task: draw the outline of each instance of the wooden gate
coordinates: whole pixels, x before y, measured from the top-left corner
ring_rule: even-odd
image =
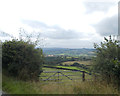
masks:
[[[63,70],[65,71],[43,71],[44,75],[42,75],[40,76],[42,81],[58,81],[58,82],[64,79],[62,78],[63,79],[59,78],[62,77],[60,76],[65,77],[70,80],[75,80],[82,79],[82,81],[85,81],[86,79],[86,74],[90,75],[92,74],[89,74],[84,71],[67,71]],[[76,76],[77,77],[81,77],[79,78],[71,78]],[[49,74],[50,75],[45,75],[45,74]],[[52,77],[56,77],[57,78],[52,78]],[[71,73],[73,74],[68,74]],[[51,73],[52,73],[52,74],[51,75]],[[77,73],[77,74],[76,75],[76,73]]]

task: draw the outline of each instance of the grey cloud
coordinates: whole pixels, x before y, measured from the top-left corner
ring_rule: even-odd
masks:
[[[56,47],[60,48],[58,47],[62,48],[60,47],[67,48],[93,48],[94,42],[92,42],[89,40],[81,40],[75,39],[71,40],[73,39],[67,40],[62,40],[56,39],[58,40],[50,39],[49,44],[45,47]],[[52,43],[51,44],[51,42],[52,42]]]
[[[28,25],[33,28],[37,28],[37,29],[41,28],[45,29],[43,28],[49,28],[47,25],[41,22],[32,20],[22,20],[22,22]]]
[[[84,4],[86,8],[86,13],[88,13],[89,14],[94,12],[97,11],[107,12],[108,11],[110,7],[115,6],[115,3],[109,2],[84,2]]]
[[[115,35],[117,35],[118,31],[118,15],[114,15],[114,16],[103,19],[102,21],[95,25],[94,26],[96,30],[96,32],[100,34],[102,36]]]
[[[52,29],[56,30],[54,31],[47,31],[45,35],[46,36],[53,39],[72,39],[79,38],[79,36],[75,31],[71,30],[65,30],[59,27],[54,27],[53,25]]]
[[[49,26],[44,23],[37,21],[28,20],[24,20],[23,23],[28,25],[29,26],[33,28],[41,29],[44,31],[40,33],[42,33],[42,36],[53,39],[71,39],[82,38],[84,35],[82,32],[80,36],[79,33],[73,30],[66,30],[60,27],[55,25],[56,26]]]

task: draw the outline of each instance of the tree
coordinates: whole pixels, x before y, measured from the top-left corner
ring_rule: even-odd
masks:
[[[74,63],[70,66],[75,66],[79,67],[80,65],[80,64],[76,62]]]
[[[17,77],[22,80],[38,80],[38,75],[42,72],[43,56],[44,58],[43,53],[41,48],[35,48],[35,45],[27,41],[26,42],[22,40],[17,40],[13,39],[12,41],[5,41],[2,45],[2,66],[4,70],[6,70],[9,75],[10,76]]]
[[[110,82],[113,81],[112,79],[114,79],[114,81],[117,81],[117,85],[119,83],[120,85],[120,74],[119,76],[120,72],[120,47],[118,45],[118,41],[111,38],[111,36],[108,38],[110,39],[104,38],[105,41],[103,43],[102,41],[100,45],[94,44],[94,48],[96,49],[96,56],[93,61],[94,67],[95,72],[99,72],[102,76],[102,77],[106,79]]]

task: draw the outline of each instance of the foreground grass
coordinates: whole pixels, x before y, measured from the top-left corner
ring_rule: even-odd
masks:
[[[2,91],[2,73],[0,71],[0,91]]]
[[[33,82],[31,83],[32,82],[28,82],[18,81],[17,79],[9,77],[3,76],[2,80],[3,78],[2,83],[2,89],[5,93],[14,94],[32,94],[37,93],[35,89],[34,91],[34,87],[38,87],[36,85],[35,86]]]
[[[13,78],[8,77],[4,76],[3,77],[3,91],[11,94],[118,94],[118,91],[110,85],[108,85],[104,83],[100,84],[102,83],[90,81],[82,82],[79,81],[75,82],[76,81],[67,82],[67,81],[63,83],[51,83],[49,82],[45,83],[38,81],[40,82],[29,82],[19,81]]]

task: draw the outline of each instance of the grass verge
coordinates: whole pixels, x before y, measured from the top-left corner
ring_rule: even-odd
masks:
[[[118,94],[118,92],[115,88],[110,85],[104,84],[106,83],[102,83],[91,81],[87,81],[83,82],[79,81],[75,82],[71,81],[71,82],[66,81],[63,83],[51,83],[49,82],[45,83],[38,81],[40,82],[30,82],[18,81],[17,79],[9,77],[3,76],[3,91],[10,94]]]

